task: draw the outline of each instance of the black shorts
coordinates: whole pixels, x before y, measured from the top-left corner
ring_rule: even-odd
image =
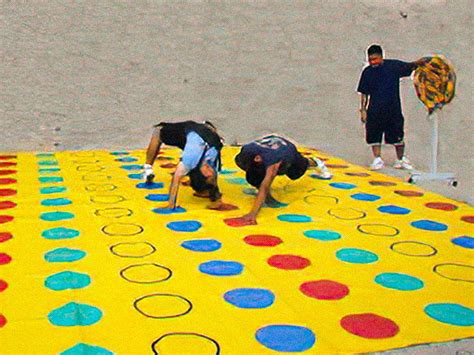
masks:
[[[402,114],[395,115],[388,117],[369,115],[366,124],[366,140],[367,144],[371,145],[382,144],[382,140],[384,136],[385,143],[395,145],[399,144],[403,144],[404,134],[404,118]]]

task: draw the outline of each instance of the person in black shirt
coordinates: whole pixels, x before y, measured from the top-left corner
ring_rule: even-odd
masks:
[[[218,187],[217,181],[218,173],[221,163],[220,153],[223,146],[222,140],[213,124],[208,121],[203,123],[199,123],[192,121],[183,121],[185,122],[172,123],[162,122],[155,126],[146,154],[146,162],[144,165],[144,178],[147,183],[151,183],[155,176],[152,166],[159,153],[162,144],[177,147],[183,150],[180,162],[177,166],[171,182],[170,189],[168,207],[170,210],[176,208],[176,203],[179,185],[181,180],[185,175],[189,175],[192,188],[196,191],[197,195],[203,197],[209,197],[213,203],[214,208],[221,203],[221,194]]]
[[[361,95],[360,117],[366,128],[366,141],[372,148],[374,160],[370,167],[374,170],[378,170],[384,167],[384,163],[381,157],[381,147],[383,135],[386,143],[395,145],[398,160],[393,167],[400,169],[414,169],[405,155],[404,130],[404,119],[400,99],[400,78],[410,76],[415,68],[426,63],[426,59],[422,58],[414,62],[407,62],[383,58],[383,49],[378,45],[372,45],[367,50],[369,65],[362,72],[357,90]]]
[[[266,203],[270,205],[277,201],[272,197],[270,189],[272,182],[277,175],[287,175],[290,179],[295,180],[303,176],[309,167],[319,168],[320,172],[319,177],[323,179],[330,179],[332,176],[328,169],[320,159],[313,157],[308,159],[304,157],[298,152],[296,147],[292,142],[287,139],[277,135],[269,135],[249,143],[242,146],[241,150],[235,158],[235,162],[240,168],[246,172],[246,182],[259,189],[255,200],[254,205],[250,212],[241,218],[246,222],[252,224],[256,224],[256,218],[263,204]]]

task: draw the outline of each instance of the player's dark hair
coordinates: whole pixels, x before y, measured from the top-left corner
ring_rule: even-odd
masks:
[[[383,51],[381,46],[376,44],[374,44],[370,46],[367,51],[367,55],[369,56],[373,54],[381,54],[379,55],[383,56]]]

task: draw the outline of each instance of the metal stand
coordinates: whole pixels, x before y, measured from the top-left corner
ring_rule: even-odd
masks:
[[[431,148],[432,146],[431,157],[431,166],[430,173],[413,172],[410,176],[408,182],[415,184],[420,181],[447,181],[451,186],[456,187],[458,183],[453,173],[438,173],[437,169],[438,161],[438,142],[439,138],[438,129],[440,113],[438,110],[433,117],[428,116],[428,120],[431,120],[432,129]]]

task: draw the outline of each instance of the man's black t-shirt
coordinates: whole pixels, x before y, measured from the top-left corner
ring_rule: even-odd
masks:
[[[163,143],[167,145],[179,147],[179,148],[184,150],[186,143],[186,137],[188,133],[192,131],[197,133],[206,143],[220,151],[222,147],[222,143],[218,134],[209,129],[206,125],[192,121],[183,121],[185,122],[170,123],[162,122],[155,126],[162,128],[160,129],[160,138]]]
[[[357,91],[370,97],[368,112],[369,117],[376,118],[390,116],[394,117],[402,114],[400,98],[400,78],[410,76],[415,67],[412,63],[387,59],[380,65],[375,67],[371,66],[366,67],[362,72]]]

